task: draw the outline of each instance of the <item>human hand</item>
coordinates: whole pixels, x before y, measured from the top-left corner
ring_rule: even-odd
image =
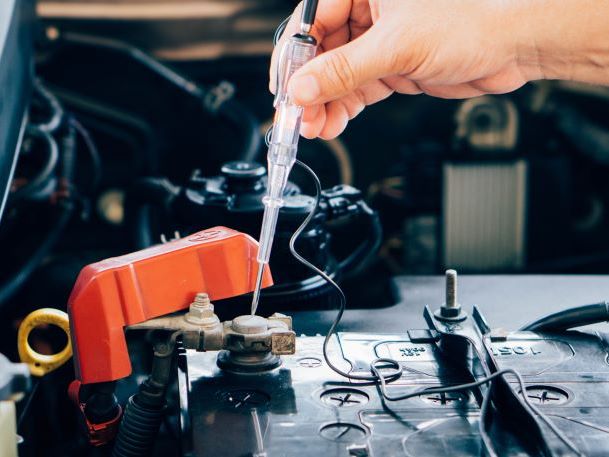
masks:
[[[311,32],[319,42],[319,55],[292,76],[288,89],[295,102],[306,107],[300,132],[307,138],[334,138],[344,130],[348,122],[363,110],[365,106],[378,102],[395,92],[406,94],[424,93],[441,98],[466,98],[486,94],[504,93],[517,89],[528,81],[528,73],[522,67],[519,53],[524,47],[520,34],[522,18],[521,2],[493,0],[320,0],[316,20]],[[274,78],[278,54],[284,40],[298,32],[302,3],[296,9],[273,55],[271,67],[270,89],[274,92]]]

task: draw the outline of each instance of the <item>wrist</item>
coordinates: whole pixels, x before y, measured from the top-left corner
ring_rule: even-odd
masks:
[[[532,0],[515,5],[517,26],[517,43],[515,52],[518,65],[524,78],[529,81],[540,79],[551,79],[572,80],[600,84],[609,84],[609,18],[609,3],[596,0]]]

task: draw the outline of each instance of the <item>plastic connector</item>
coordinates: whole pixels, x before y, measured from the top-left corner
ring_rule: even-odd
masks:
[[[89,442],[92,446],[97,447],[103,446],[113,441],[117,434],[123,411],[120,405],[116,405],[116,415],[110,419],[97,422],[90,420],[87,416],[86,411],[87,403],[80,400],[80,392],[82,384],[79,380],[74,380],[69,386],[68,391],[68,395],[71,400],[78,408],[80,412],[82,424],[84,428]]]

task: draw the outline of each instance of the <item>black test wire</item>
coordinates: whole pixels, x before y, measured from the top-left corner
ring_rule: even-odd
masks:
[[[377,383],[383,399],[394,402],[404,400],[422,395],[446,393],[469,390],[491,382],[495,379],[509,374],[515,377],[519,385],[519,392],[526,407],[540,419],[556,436],[562,443],[578,456],[585,455],[566,437],[562,433],[546,415],[533,405],[527,395],[524,380],[518,372],[512,369],[503,369],[474,382],[451,386],[421,389],[410,393],[397,396],[390,395],[387,391],[387,383],[400,378],[403,372],[401,365],[397,361],[387,358],[378,358],[372,361],[370,367],[372,375],[355,374],[346,372],[334,365],[328,354],[328,346],[335,333],[346,308],[346,296],[338,284],[322,270],[307,260],[296,251],[295,244],[299,237],[309,224],[320,206],[321,196],[321,184],[317,175],[310,167],[297,159],[296,164],[309,174],[314,181],[316,190],[315,203],[307,217],[290,238],[289,247],[292,254],[297,260],[323,278],[336,292],[339,298],[339,310],[324,339],[322,350],[323,356],[328,366],[339,375],[351,380],[366,381]],[[391,372],[382,374],[380,368],[390,368]],[[482,403],[488,407],[489,393]],[[482,436],[486,443],[490,443],[489,436]],[[482,413],[479,421],[483,421]]]
[[[422,395],[437,394],[469,390],[491,382],[497,378],[510,374],[516,378],[524,404],[532,412],[553,432],[562,443],[578,456],[586,457],[554,424],[549,418],[531,403],[527,395],[524,380],[518,372],[512,369],[503,369],[477,381],[460,385],[421,389],[411,393],[398,396],[392,396],[387,393],[387,383],[400,378],[403,372],[403,367],[397,361],[387,358],[377,358],[370,363],[370,370],[373,375],[356,374],[345,372],[332,363],[328,354],[328,346],[338,327],[346,308],[346,296],[338,284],[322,270],[310,262],[298,253],[295,247],[295,243],[314,217],[320,206],[322,188],[321,183],[316,173],[308,165],[296,159],[296,164],[309,174],[314,182],[316,191],[315,204],[305,219],[293,234],[289,242],[289,248],[292,255],[301,263],[323,278],[336,292],[339,298],[339,310],[323,341],[322,352],[325,362],[336,373],[348,379],[376,383],[383,399],[389,401],[400,401]],[[480,417],[480,428],[481,436],[487,447],[493,454],[491,441],[484,428],[483,423],[484,414],[490,403],[490,388],[489,393],[483,400]],[[276,46],[292,16],[288,16],[277,28],[272,43]],[[272,125],[265,134],[265,141],[268,147],[272,129]],[[390,368],[391,372],[380,373],[381,368],[385,369]]]

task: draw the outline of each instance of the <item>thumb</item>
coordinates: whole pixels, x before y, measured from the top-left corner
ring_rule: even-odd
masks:
[[[366,82],[386,76],[391,73],[391,51],[382,48],[382,35],[377,23],[355,40],[319,55],[298,70],[290,79],[288,86],[288,92],[296,103],[304,106],[324,103],[341,97],[351,92]]]

